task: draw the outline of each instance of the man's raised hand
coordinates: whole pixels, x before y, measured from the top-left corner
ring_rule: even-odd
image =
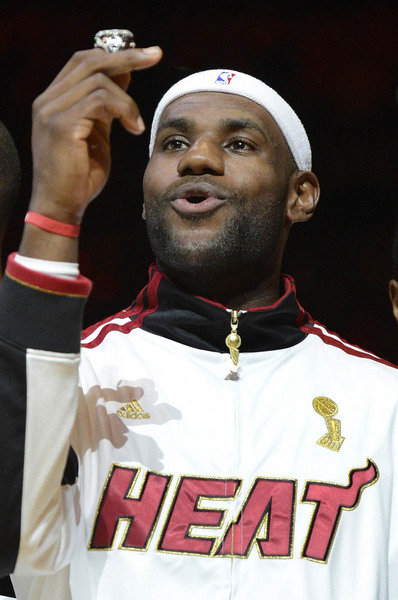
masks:
[[[30,209],[60,221],[76,224],[80,222],[88,204],[103,188],[108,178],[110,169],[110,148],[109,139],[112,120],[118,118],[125,129],[135,134],[143,133],[144,127],[136,102],[126,92],[132,71],[148,68],[156,64],[161,59],[161,49],[156,47],[142,49],[136,48],[108,54],[100,49],[80,51],[73,56],[46,90],[34,101],[32,142],[34,174],[32,199]]]

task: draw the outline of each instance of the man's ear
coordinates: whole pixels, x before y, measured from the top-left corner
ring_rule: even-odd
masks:
[[[142,214],[142,219],[145,220],[146,220],[146,212],[145,203],[143,203]]]
[[[392,306],[393,315],[398,323],[398,281],[397,281],[393,279],[389,281],[389,294]]]
[[[314,213],[320,197],[320,186],[317,177],[313,172],[307,171],[296,171],[291,177],[290,186],[290,190],[287,207],[287,215],[291,223],[298,222],[303,222],[309,220]]]

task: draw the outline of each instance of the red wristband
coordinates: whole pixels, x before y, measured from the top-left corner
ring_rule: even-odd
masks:
[[[81,227],[78,225],[74,225],[61,222],[45,216],[39,213],[31,211],[28,211],[25,217],[25,223],[29,223],[34,225],[46,231],[63,236],[74,238],[79,237]]]

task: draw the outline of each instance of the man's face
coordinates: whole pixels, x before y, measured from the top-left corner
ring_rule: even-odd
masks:
[[[231,94],[209,92],[186,95],[172,102],[165,110],[161,119],[153,153],[144,176],[144,215],[151,246],[160,265],[165,269],[188,271],[201,268],[238,267],[261,265],[266,270],[280,260],[285,239],[281,232],[287,230],[286,204],[289,176],[295,168],[287,145],[278,127],[264,108],[246,98]]]
[[[394,317],[398,323],[398,281],[394,279],[392,279],[389,283],[389,292],[392,309]]]

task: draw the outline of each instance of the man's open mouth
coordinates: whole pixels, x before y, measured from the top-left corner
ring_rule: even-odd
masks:
[[[188,202],[195,204],[198,204],[207,199],[207,196],[191,196],[186,198]]]
[[[216,186],[207,183],[191,184],[183,184],[174,191],[172,197],[171,204],[177,212],[183,215],[189,215],[194,216],[195,214],[202,215],[215,210],[225,203],[226,199],[224,195],[220,193]]]

